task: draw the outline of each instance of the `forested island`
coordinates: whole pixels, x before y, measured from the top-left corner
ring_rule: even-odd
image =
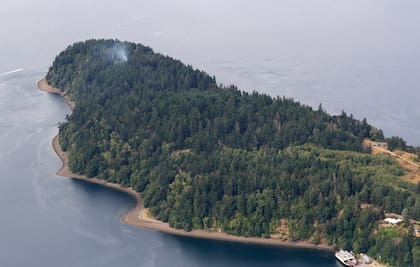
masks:
[[[48,84],[61,89],[76,105],[73,111],[59,127],[60,147],[68,153],[70,171],[132,188],[142,193],[145,205],[157,219],[166,222],[172,227],[189,231],[196,229],[219,231],[233,235],[285,239],[293,241],[308,240],[316,244],[324,243],[359,252],[366,252],[396,266],[420,266],[420,240],[415,237],[412,222],[420,220],[420,184],[403,178],[407,171],[391,156],[377,154],[373,155],[364,140],[388,141],[390,148],[418,152],[396,136],[387,140],[381,131],[364,120],[358,120],[347,114],[330,115],[321,107],[315,109],[286,97],[273,97],[256,92],[246,93],[233,86],[219,85],[213,77],[142,45],[114,40],[89,40],[71,45],[56,57],[46,76]],[[405,220],[401,226],[391,228],[379,226],[386,213],[402,214]]]

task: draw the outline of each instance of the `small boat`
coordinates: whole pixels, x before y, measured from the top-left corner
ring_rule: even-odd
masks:
[[[356,259],[354,254],[348,251],[342,250],[341,250],[337,252],[336,251],[335,256],[343,265],[348,266],[356,266],[357,264],[357,259]]]

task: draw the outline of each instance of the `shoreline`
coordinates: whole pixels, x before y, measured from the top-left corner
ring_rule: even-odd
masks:
[[[75,106],[76,106],[74,101],[72,101],[70,97],[64,92],[59,89],[60,88],[55,88],[48,84],[46,78],[42,78],[37,84],[39,90],[50,93],[55,94],[57,94],[63,97],[65,101],[65,102],[72,112],[73,109],[74,111]]]
[[[67,153],[61,150],[58,133],[52,140],[52,145],[55,152],[62,162],[62,166],[56,173],[57,175],[68,178],[81,180],[100,185],[123,192],[133,197],[136,202],[136,206],[126,214],[121,216],[121,222],[128,225],[145,229],[157,231],[168,234],[193,238],[207,239],[248,244],[265,245],[282,247],[310,249],[329,251],[335,251],[334,246],[323,244],[316,245],[308,241],[298,241],[294,242],[271,238],[235,236],[221,232],[211,232],[204,230],[193,230],[188,232],[170,227],[169,224],[155,219],[151,217],[148,210],[144,206],[143,200],[140,193],[136,192],[133,188],[124,187],[118,184],[105,181],[96,177],[90,178],[84,175],[76,174],[69,170]],[[47,92],[61,95],[71,110],[75,108],[75,103],[72,99],[59,89],[50,86],[44,78],[38,82],[38,86],[39,90]]]

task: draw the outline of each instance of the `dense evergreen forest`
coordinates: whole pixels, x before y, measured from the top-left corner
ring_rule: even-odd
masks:
[[[369,154],[369,149],[363,147],[363,139],[385,140],[382,131],[345,113],[335,116],[327,114],[320,105],[317,110],[286,97],[273,97],[255,92],[251,93],[242,92],[234,86],[218,85],[215,78],[142,45],[114,40],[90,40],[71,45],[57,56],[46,77],[50,84],[64,90],[77,104],[74,110],[59,127],[60,145],[70,154],[69,163],[72,171],[133,187],[143,194],[146,205],[158,219],[169,222],[171,226],[189,231],[196,228],[212,230],[219,229],[235,235],[269,237],[280,232],[280,220],[287,220],[288,236],[290,240],[311,240],[315,243],[325,242],[358,252],[367,252],[374,256],[381,255],[383,260],[398,266],[420,266],[419,240],[414,238],[411,227],[402,228],[398,235],[378,228],[378,221],[384,218],[384,212],[404,213],[407,219],[420,219],[420,185],[408,184],[398,177],[405,173],[398,164],[389,157]],[[396,148],[403,142],[393,138]]]

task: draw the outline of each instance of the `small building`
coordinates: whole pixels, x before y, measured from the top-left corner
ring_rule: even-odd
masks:
[[[386,148],[388,147],[388,144],[385,142],[374,142],[373,145],[374,146]]]
[[[416,237],[420,237],[420,226],[415,226],[414,229],[414,234]]]
[[[397,225],[398,223],[402,222],[402,219],[394,218],[385,218],[384,221],[388,223],[393,225]]]

